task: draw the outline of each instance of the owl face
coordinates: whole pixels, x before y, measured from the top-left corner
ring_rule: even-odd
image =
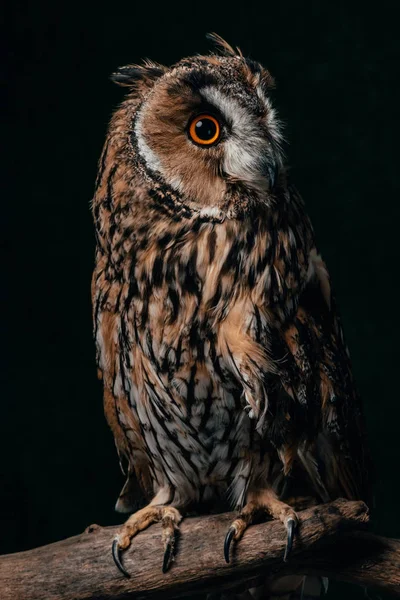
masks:
[[[205,207],[219,207],[236,186],[266,199],[273,188],[278,171],[282,164],[280,148],[281,139],[278,122],[268,96],[274,80],[258,63],[244,59],[241,55],[225,56],[212,55],[185,59],[169,70],[149,62],[142,67],[124,67],[113,78],[122,85],[136,85],[135,100],[139,96],[132,119],[132,143],[148,175],[160,179],[185,199]]]

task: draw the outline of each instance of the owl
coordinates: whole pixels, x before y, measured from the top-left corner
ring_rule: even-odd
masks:
[[[96,241],[96,255],[92,286],[94,331],[99,375],[103,379],[105,412],[127,480],[116,504],[117,511],[133,512],[136,480],[140,483],[149,504],[129,517],[111,546],[117,567],[127,576],[121,556],[135,535],[155,522],[161,522],[164,551],[163,568],[166,572],[174,556],[174,543],[180,521],[188,511],[237,510],[237,515],[220,546],[228,563],[231,543],[237,542],[259,514],[281,521],[286,542],[285,561],[289,556],[297,526],[296,499],[324,502],[340,497],[359,500],[368,496],[368,466],[362,413],[326,267],[316,247],[313,230],[299,194],[289,181],[283,153],[281,126],[270,98],[274,82],[270,72],[213,34],[216,50],[208,55],[184,58],[170,69],[150,61],[120,68],[111,78],[129,91],[113,116],[100,160],[93,205]]]

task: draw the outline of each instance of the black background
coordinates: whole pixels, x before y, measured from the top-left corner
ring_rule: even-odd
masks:
[[[10,183],[3,193],[2,211],[4,262],[2,270],[3,340],[2,380],[0,552],[20,551],[79,533],[90,523],[111,524],[124,520],[112,510],[123,481],[111,435],[103,418],[101,386],[97,381],[91,327],[90,282],[95,247],[89,204],[108,118],[124,94],[107,77],[118,66],[148,57],[168,65],[187,55],[209,51],[205,32],[215,31],[265,65],[276,78],[275,104],[286,124],[287,150],[293,181],[304,196],[322,254],[328,263],[339,303],[358,385],[364,400],[370,443],[376,466],[376,508],[373,515],[373,529],[392,538],[400,535],[398,512],[399,409],[398,244],[398,66],[400,57],[396,13],[383,3],[366,4],[292,1],[234,5],[170,4],[109,2],[105,5],[14,4],[6,29],[9,40],[5,76],[9,91],[5,110],[6,162]],[[328,598],[362,598],[362,590],[332,583]]]

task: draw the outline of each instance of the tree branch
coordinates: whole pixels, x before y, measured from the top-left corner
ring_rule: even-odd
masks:
[[[119,600],[131,598],[169,598],[230,587],[261,577],[292,574],[316,574],[338,580],[376,587],[400,597],[400,540],[387,539],[360,530],[368,521],[368,508],[361,502],[349,502],[338,500],[332,503],[311,508],[299,513],[300,524],[289,563],[282,562],[285,540],[284,528],[281,523],[274,521],[252,526],[234,548],[231,564],[225,564],[223,556],[223,543],[226,531],[235,516],[231,513],[184,519],[177,547],[177,556],[168,573],[163,574],[161,570],[163,552],[160,525],[154,525],[134,538],[131,548],[123,554],[124,565],[132,575],[131,579],[124,578],[115,567],[111,557],[111,544],[117,528],[91,525],[83,534],[33,550],[0,557],[0,587],[2,600]]]

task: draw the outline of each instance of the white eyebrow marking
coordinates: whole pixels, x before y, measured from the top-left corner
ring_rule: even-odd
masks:
[[[225,154],[224,163],[224,170],[232,176],[246,182],[253,187],[260,190],[267,190],[269,186],[269,181],[262,166],[266,157],[271,154],[271,146],[253,114],[243,106],[233,97],[229,96],[213,86],[207,86],[200,91],[201,95],[221,112],[232,126],[231,136],[224,143]],[[280,139],[278,129],[271,126],[270,131],[278,145]],[[270,112],[265,125],[269,125],[268,121],[274,118],[273,108],[269,107]]]

